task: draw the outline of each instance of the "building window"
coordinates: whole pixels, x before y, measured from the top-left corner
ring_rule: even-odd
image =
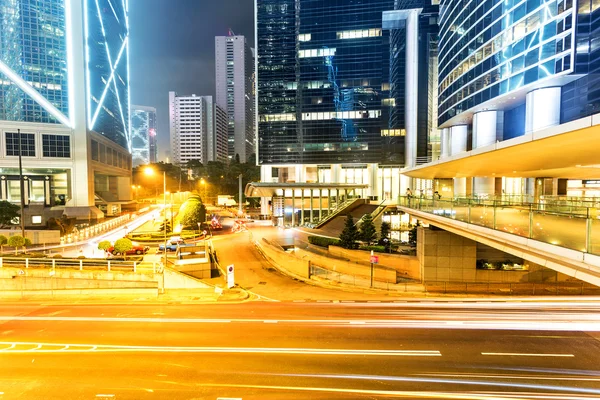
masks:
[[[35,224],[41,224],[42,222],[42,216],[34,215],[36,216],[32,216],[32,223]]]
[[[35,139],[34,134],[22,133],[20,134],[21,140],[21,155],[28,157],[35,157]],[[6,156],[19,156],[19,134],[17,133],[6,132]]]
[[[43,134],[42,137],[43,153],[43,157],[64,158],[71,158],[70,149],[70,137],[63,135],[51,135]]]
[[[298,36],[298,40],[301,42],[306,42],[311,41],[311,35],[310,33],[308,34],[301,34]]]
[[[338,40],[339,39],[356,39],[361,38],[378,37],[382,35],[382,31],[381,28],[374,28],[376,29],[353,30],[337,32],[336,36]]]
[[[93,140],[91,142],[91,157],[93,161],[99,161],[99,147],[98,142],[97,142]]]

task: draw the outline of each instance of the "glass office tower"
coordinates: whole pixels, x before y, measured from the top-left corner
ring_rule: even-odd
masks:
[[[258,92],[259,136],[259,164],[298,163],[308,164],[329,163],[378,163],[382,157],[382,131],[388,128],[389,104],[389,32],[382,30],[382,12],[394,8],[394,0],[358,0],[354,1],[320,0],[257,0]]]
[[[47,218],[63,212],[69,216],[88,219],[103,217],[97,208],[95,199],[102,191],[119,200],[129,199],[131,172],[128,49],[128,5],[126,0],[0,0],[0,136],[0,166],[4,173],[0,185],[0,199],[15,201],[25,198],[26,224],[43,224]],[[23,165],[28,175],[22,191],[20,188],[17,161],[19,138],[22,144]]]

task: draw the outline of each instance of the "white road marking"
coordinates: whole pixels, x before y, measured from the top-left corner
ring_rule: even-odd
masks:
[[[373,356],[406,356],[429,357],[442,357],[441,351],[433,350],[380,350],[358,349],[296,348],[275,348],[233,347],[201,347],[137,346],[115,345],[86,345],[78,344],[77,347],[90,347],[96,352],[131,352],[200,353],[240,353],[263,354],[299,354],[322,355],[350,355]],[[71,352],[89,352],[89,349],[83,350],[74,349],[73,345],[49,343],[14,343],[14,345],[27,345],[36,346],[35,353],[57,353],[57,350],[43,350],[43,346],[66,347],[71,346]],[[17,354],[29,352],[33,350],[12,350],[3,354]]]
[[[276,320],[265,320],[264,323],[270,323],[275,324],[279,322]]]
[[[562,354],[540,353],[491,353],[483,352],[480,354],[487,356],[514,356],[537,357],[576,357],[572,354]]]

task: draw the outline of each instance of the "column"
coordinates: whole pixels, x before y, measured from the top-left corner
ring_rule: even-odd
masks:
[[[419,46],[419,16],[422,9],[407,10],[406,17],[406,64],[405,68],[406,74],[405,111],[405,125],[406,129],[405,146],[405,167],[410,168],[416,166],[418,125],[418,100],[419,96],[418,92]]]
[[[495,143],[497,139],[497,123],[498,111],[484,111],[474,114],[473,119],[473,127],[472,148],[474,149],[490,145]]]
[[[292,210],[291,221],[291,225],[292,227],[295,226],[295,189],[292,189]]]
[[[341,165],[339,164],[332,164],[331,167],[331,183],[340,183],[341,181]]]
[[[455,197],[466,197],[467,193],[467,178],[453,178],[453,182],[454,186],[453,195]]]
[[[525,133],[527,134],[552,126],[560,124],[561,98],[561,87],[546,88],[538,89],[528,93],[526,97],[526,120]]]
[[[310,222],[312,223],[314,219],[314,215],[313,196],[313,189],[310,189]]]
[[[450,140],[451,156],[455,155],[459,153],[467,151],[467,138],[468,136],[467,125],[458,125],[450,128]]]
[[[322,189],[319,189],[319,220],[322,220],[323,216],[322,215],[323,206],[322,201]]]
[[[497,139],[497,135],[498,111],[484,111],[474,114],[473,120],[473,129],[472,148],[474,149],[494,144]],[[473,182],[473,195],[477,196],[484,195],[495,195],[495,177],[474,177]]]
[[[301,214],[301,219],[299,224],[300,226],[304,225],[305,216],[304,213],[304,208],[305,196],[304,189],[302,189],[301,200],[301,211],[300,216]]]
[[[450,140],[449,142],[450,135],[449,128],[444,128],[441,130],[441,134],[440,138],[441,140],[440,147],[441,145],[441,150],[440,159],[444,159],[450,156]]]

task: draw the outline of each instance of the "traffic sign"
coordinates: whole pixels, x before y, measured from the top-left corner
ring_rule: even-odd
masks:
[[[370,258],[370,262],[374,264],[377,264],[379,261],[379,257],[375,255],[371,255]]]

